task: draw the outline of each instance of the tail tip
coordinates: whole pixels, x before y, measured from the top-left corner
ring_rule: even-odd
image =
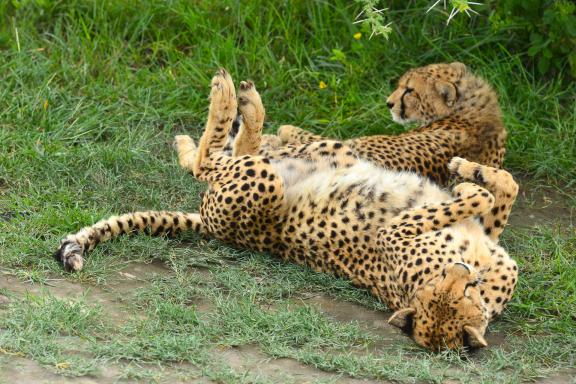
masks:
[[[71,241],[64,241],[55,253],[54,257],[63,264],[65,270],[69,272],[74,272],[82,270],[83,266],[82,248],[78,243]]]

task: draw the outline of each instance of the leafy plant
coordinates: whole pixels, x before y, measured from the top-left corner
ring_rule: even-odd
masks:
[[[508,33],[512,38],[508,48],[514,51],[526,51],[530,64],[534,65],[540,74],[558,72],[567,66],[572,77],[576,77],[576,6],[573,2],[565,0],[550,0],[546,1],[536,0],[502,0],[493,2],[490,18],[490,23],[495,33]]]
[[[396,21],[392,15],[397,11],[414,14],[414,23],[418,22],[418,17],[425,17],[418,5],[428,3],[426,14],[435,9],[447,14],[447,26],[460,12],[472,18],[472,14],[479,15],[462,28],[462,24],[449,26],[460,33],[484,34],[488,31],[505,38],[505,48],[513,53],[522,53],[525,57],[526,67],[534,67],[540,75],[554,75],[566,69],[569,76],[576,77],[576,3],[566,0],[489,0],[484,4],[466,0],[442,0],[407,2],[390,2],[390,8],[382,8],[377,0],[356,0],[363,6],[354,23],[363,23],[363,27],[371,32],[370,36],[381,35],[388,39],[393,31],[391,25]],[[443,11],[448,8],[452,9],[448,12]],[[387,18],[383,15],[388,12]]]

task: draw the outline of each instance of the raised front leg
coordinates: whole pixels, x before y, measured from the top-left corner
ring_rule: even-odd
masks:
[[[456,198],[452,200],[436,204],[425,205],[404,211],[394,218],[391,221],[387,227],[380,229],[380,238],[389,241],[396,238],[414,237],[430,231],[437,231],[473,216],[482,216],[491,210],[494,204],[494,199],[493,195],[483,188],[477,185],[470,183],[460,183],[454,189]]]
[[[459,158],[454,156],[449,165],[450,171],[474,182],[484,186],[494,195],[495,199],[494,205],[492,209],[481,217],[485,232],[496,243],[508,220],[512,206],[517,196],[518,190],[518,185],[514,180],[511,174],[504,170],[486,166]]]
[[[441,234],[440,230],[458,223],[470,217],[482,215],[490,211],[494,202],[494,198],[487,190],[472,183],[461,183],[454,188],[455,198],[441,203],[426,205],[404,211],[390,221],[389,225],[379,230],[377,244],[382,253],[382,258],[388,266],[396,271],[391,283],[397,286],[397,290],[386,290],[387,300],[391,308],[397,309],[406,308],[410,303],[408,299],[412,297],[417,287],[424,283],[424,270],[438,270],[441,266],[441,260],[433,264],[435,257],[431,252],[431,248],[423,245],[435,240],[426,240],[426,235],[433,239],[437,238],[432,234],[426,234],[437,230],[436,234]],[[461,260],[447,256],[444,261],[448,263],[456,262]],[[448,252],[442,248],[436,249],[440,252]],[[411,265],[409,271],[406,265]],[[442,253],[439,257],[444,257]]]

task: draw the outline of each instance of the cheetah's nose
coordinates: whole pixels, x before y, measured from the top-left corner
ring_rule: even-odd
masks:
[[[389,109],[392,109],[394,105],[394,104],[393,102],[389,102],[389,100],[386,104]]]

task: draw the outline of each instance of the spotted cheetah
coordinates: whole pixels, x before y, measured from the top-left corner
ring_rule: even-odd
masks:
[[[434,64],[410,70],[400,78],[397,89],[389,96],[386,102],[394,121],[403,124],[417,122],[423,125],[419,128],[396,136],[378,135],[356,138],[344,142],[360,158],[391,169],[402,170],[410,170],[426,176],[437,182],[445,185],[450,175],[448,164],[452,157],[457,156],[489,166],[500,168],[504,159],[506,133],[496,93],[486,81],[472,74],[464,64],[456,62],[449,64]],[[297,127],[287,125],[279,128],[278,135],[279,139],[270,142],[276,147],[287,144],[286,155],[291,157],[295,147],[305,144],[326,140],[321,136],[315,135]],[[264,149],[262,154],[268,153]]]
[[[237,100],[233,82],[227,71],[221,70],[212,78],[208,119],[198,147],[189,136],[176,136],[179,164],[199,180],[207,182],[209,187],[203,197],[199,213],[156,211],[134,212],[102,220],[63,239],[55,255],[67,270],[77,271],[83,268],[83,254],[93,249],[98,243],[126,233],[148,231],[154,235],[193,230],[237,247],[275,254],[286,260],[349,279],[356,285],[367,289],[395,311],[388,321],[405,331],[421,346],[431,349],[487,346],[484,336],[488,322],[501,312],[512,296],[517,279],[517,265],[497,243],[519,188],[508,172],[454,157],[448,166],[451,172],[471,181],[457,185],[452,193],[442,189],[426,178],[410,172],[391,171],[357,158],[346,144],[335,141],[323,141],[302,148],[305,158],[273,158],[257,155],[265,110],[252,82],[241,82]],[[228,142],[238,108],[242,116],[242,122],[233,142]]]

